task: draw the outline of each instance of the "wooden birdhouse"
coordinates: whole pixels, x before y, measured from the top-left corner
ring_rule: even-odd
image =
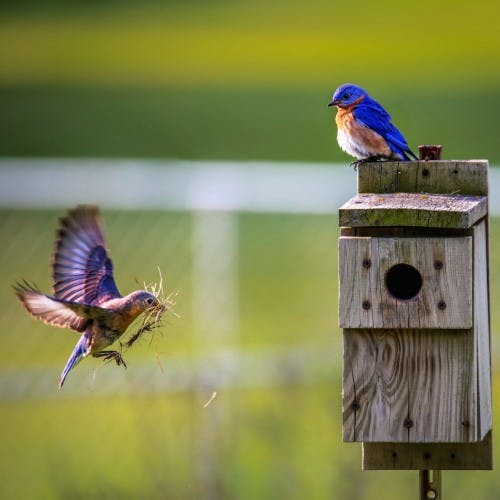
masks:
[[[341,232],[339,243],[339,319],[343,332],[343,441],[363,443],[363,468],[368,469],[491,469],[491,389],[488,266],[488,161],[418,161],[368,163],[358,167],[358,194],[339,209]]]

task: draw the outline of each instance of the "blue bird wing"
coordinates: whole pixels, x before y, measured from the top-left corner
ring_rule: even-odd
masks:
[[[413,156],[416,160],[416,157],[410,149],[403,135],[391,122],[391,117],[383,107],[375,101],[371,100],[367,102],[364,101],[354,109],[353,113],[355,118],[365,126],[376,132],[384,138],[392,151],[399,154],[405,159],[409,159],[407,155]]]
[[[106,249],[100,220],[98,208],[94,206],[79,206],[73,210],[65,217],[60,220],[60,227],[58,231],[53,259],[53,290],[55,298],[76,303],[99,305],[109,299],[121,297],[116,285],[113,275],[113,266]]]
[[[34,317],[50,325],[71,329],[78,332],[82,332],[88,327],[90,320],[98,320],[104,322],[112,317],[113,311],[101,308],[96,306],[72,302],[48,296],[42,293],[35,286],[25,283],[18,283],[14,288],[16,294],[19,299],[28,312]]]

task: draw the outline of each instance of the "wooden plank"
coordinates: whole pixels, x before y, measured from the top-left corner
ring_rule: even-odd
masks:
[[[484,221],[474,227],[474,333],[476,337],[476,347],[477,347],[475,364],[477,365],[478,379],[478,413],[480,432],[481,437],[491,430],[492,426],[491,375],[491,362],[489,316],[488,270],[487,245],[487,234],[486,225]]]
[[[343,411],[343,441],[383,442],[474,442],[479,440],[474,393],[477,389],[477,381],[473,374],[474,335],[468,330],[383,330],[358,329],[344,330]]]
[[[475,195],[484,196],[488,194],[488,160],[462,160],[458,161],[440,160],[438,161],[391,162],[381,162],[361,164],[358,168],[358,193],[382,193],[401,192]]]
[[[390,227],[397,226],[447,228],[458,228],[467,229],[487,214],[487,198],[483,196],[446,195],[411,193],[398,193],[380,194],[362,193],[351,199],[339,209],[339,226],[366,227],[379,226]]]
[[[475,443],[364,443],[362,447],[363,453],[362,464],[363,470],[418,470],[429,469],[452,470],[492,470],[492,439],[491,432],[488,432],[483,440]]]
[[[359,237],[340,237],[339,242],[339,320],[341,328],[424,328],[467,329],[473,327],[472,304],[472,239],[469,235],[463,237],[423,238],[403,237],[381,238]],[[415,297],[409,299],[404,296],[394,296],[388,287],[388,271],[398,264],[407,264],[419,271],[422,281],[421,288]],[[402,274],[400,286],[404,289],[412,283]]]

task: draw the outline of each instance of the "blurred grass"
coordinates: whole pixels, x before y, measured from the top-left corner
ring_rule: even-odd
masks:
[[[200,458],[196,455],[209,412],[224,408],[225,426],[215,440],[219,489],[225,498],[282,497],[298,498],[305,487],[324,497],[329,496],[333,479],[317,484],[316,469],[308,462],[318,456],[327,460],[317,466],[331,475],[331,450],[337,446],[338,424],[332,425],[332,415],[340,412],[340,376],[338,362],[331,365],[337,377],[336,388],[308,386],[279,387],[241,390],[220,390],[216,400],[205,410],[197,394],[100,397],[87,392],[84,399],[59,399],[54,379],[54,397],[40,402],[22,399],[1,404],[0,424],[5,430],[4,453],[0,454],[0,469],[3,479],[0,489],[1,498],[62,498],[86,496],[92,498],[199,498],[204,496],[197,478]],[[332,351],[334,330],[336,284],[330,279],[335,267],[335,254],[329,251],[335,243],[332,217],[291,216],[256,216],[248,214],[239,216],[241,335],[234,340],[237,348],[287,347],[309,341]],[[105,211],[107,241],[114,261],[118,286],[124,293],[135,287],[135,279],[155,280],[157,263],[162,268],[167,286],[180,290],[177,311],[181,314],[152,345],[141,341],[126,355],[130,366],[126,376],[137,377],[133,367],[142,362],[155,364],[155,350],[159,351],[168,372],[169,360],[183,354],[202,353],[207,341],[199,343],[192,326],[193,311],[191,301],[190,215],[181,213],[133,212]],[[54,226],[59,213],[48,211],[1,211],[0,216],[0,236],[6,243],[0,262],[6,285],[0,291],[0,304],[5,313],[0,322],[4,334],[1,339],[0,362],[4,370],[60,369],[77,338],[74,334],[33,321],[18,305],[8,285],[23,276],[33,279],[46,291],[49,285],[49,256],[52,250]],[[91,372],[101,361],[87,360],[76,369]],[[96,384],[116,368],[110,364],[99,371]],[[319,245],[309,248],[299,234],[314,237]],[[28,482],[20,480],[25,470],[33,469],[42,462]],[[288,458],[276,469],[275,460],[284,453]],[[316,432],[319,420],[324,429],[320,441]]]
[[[54,396],[43,400],[21,398],[1,402],[0,425],[3,451],[0,455],[0,498],[203,498],[204,492],[198,478],[205,428],[222,417],[221,428],[216,427],[211,460],[216,460],[217,486],[221,498],[323,498],[340,497],[349,500],[376,498],[382,490],[386,499],[395,500],[417,489],[417,475],[413,472],[364,472],[360,471],[361,447],[341,442],[341,336],[336,324],[336,242],[338,233],[333,216],[263,215],[239,215],[239,237],[241,329],[232,346],[245,350],[261,347],[286,347],[310,342],[331,353],[331,368],[325,378],[304,384],[219,390],[216,400],[203,409],[205,395],[187,392],[152,395],[123,395],[118,387],[116,395],[100,396],[88,390],[82,399],[58,395],[54,378]],[[160,351],[167,373],[170,360],[180,355],[201,354],[208,343],[197,338],[192,326],[190,232],[190,215],[181,213],[145,212],[122,212],[104,211],[108,247],[114,260],[118,285],[124,293],[135,287],[135,279],[156,280],[156,264],[162,268],[168,287],[180,290],[177,309],[183,317],[174,320],[153,343],[139,342],[127,354],[127,378],[136,378],[139,363],[155,364],[155,351]],[[0,288],[1,317],[0,362],[4,370],[24,368],[28,374],[35,368],[58,373],[77,339],[74,334],[33,321],[16,301],[8,285],[23,276],[34,280],[47,291],[49,284],[49,261],[58,211],[8,211],[0,211],[0,237],[3,242],[0,265],[4,286]],[[444,489],[450,498],[492,499],[500,487],[500,476],[489,472],[445,472]],[[90,374],[102,362],[89,358],[75,369]],[[493,347],[500,327],[500,311],[492,307]],[[493,247],[500,239],[500,219],[493,219],[491,226]],[[95,384],[105,380],[117,367],[108,364],[99,371]],[[491,258],[492,277],[500,274],[500,256],[493,251]],[[494,349],[494,394],[499,386],[498,349]],[[500,282],[492,278],[492,300],[495,304],[500,296]],[[500,402],[494,397],[494,424],[497,428]],[[500,457],[496,446],[495,461]]]

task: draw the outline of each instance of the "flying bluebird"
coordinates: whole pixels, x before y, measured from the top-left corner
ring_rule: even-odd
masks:
[[[338,128],[337,139],[340,148],[356,159],[355,165],[368,161],[385,160],[401,160],[406,161],[417,158],[410,149],[403,135],[391,122],[391,117],[379,103],[370,97],[366,91],[354,84],[344,84],[336,89],[328,106],[337,106],[338,110],[335,119]]]
[[[113,266],[105,246],[98,208],[94,206],[79,206],[60,219],[60,226],[56,234],[55,249],[52,260],[53,296],[45,295],[36,288],[25,281],[14,286],[16,295],[30,314],[48,324],[73,330],[82,334],[60,375],[59,388],[60,390],[69,372],[80,360],[89,355],[115,360],[118,365],[126,365],[119,351],[105,350],[122,335],[130,324],[143,312],[156,310],[162,307],[155,295],[143,290],[135,291],[124,297],[119,293],[113,277]]]

